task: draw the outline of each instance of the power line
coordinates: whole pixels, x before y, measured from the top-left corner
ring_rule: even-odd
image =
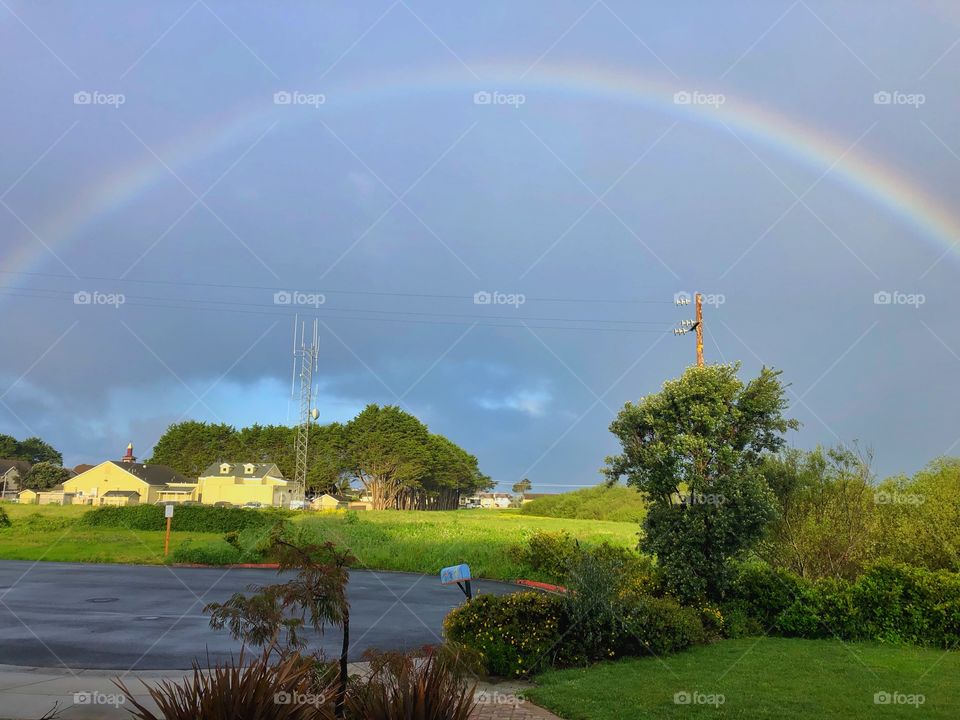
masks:
[[[267,286],[158,279],[113,278],[98,276],[78,276],[63,274],[5,270],[0,270],[0,274],[7,274],[72,280],[93,281],[119,284],[126,283],[203,287],[222,289],[278,291],[283,290],[290,290],[291,286]],[[364,295],[371,296],[424,298],[433,299],[454,299],[473,300],[473,295],[463,295],[365,290],[355,290],[323,289],[324,294]],[[674,304],[670,300],[636,299],[570,298],[536,297],[526,297],[528,301],[568,303],[627,304]]]
[[[539,316],[503,315],[456,313],[444,313],[420,311],[388,310],[344,307],[330,307],[320,304],[313,309],[317,312],[323,313],[333,310],[372,314],[407,315],[427,317],[508,320],[520,322],[529,320],[539,322],[612,323],[616,324],[670,326],[670,321],[651,321],[596,318],[547,317]],[[174,298],[140,295],[127,295],[123,296],[139,300],[166,302],[171,301],[194,304],[199,303],[231,307],[238,306],[269,309],[281,307],[275,304],[269,304],[201,298]],[[71,291],[48,288],[37,288],[17,286],[0,285],[0,289],[17,291],[54,293],[61,295],[75,295]]]
[[[525,323],[496,323],[482,322],[482,318],[474,322],[462,321],[447,321],[428,319],[421,320],[402,317],[388,317],[384,318],[326,314],[326,320],[343,320],[433,325],[470,326],[515,329],[526,329],[585,331],[642,334],[667,334],[668,330],[641,329],[617,327],[598,327],[551,325],[532,325]],[[191,306],[137,302],[125,302],[124,306],[129,306],[163,309],[197,310],[252,315],[279,317],[290,317],[290,311],[246,310],[232,307],[218,308],[199,305]],[[67,301],[66,297],[35,295],[0,290],[0,294],[37,300]]]

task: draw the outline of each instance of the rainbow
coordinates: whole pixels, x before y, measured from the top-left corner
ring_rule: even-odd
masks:
[[[465,71],[459,66],[394,77],[382,76],[344,88],[314,88],[309,80],[298,85],[305,92],[325,92],[328,102],[317,111],[323,117],[351,108],[415,94],[457,93],[470,103],[474,92],[483,90],[525,94],[531,103],[537,96],[556,95],[598,99],[639,106],[727,134],[729,128],[748,143],[758,142],[821,174],[832,167],[825,182],[838,182],[918,231],[921,236],[946,251],[960,238],[960,223],[941,201],[902,173],[865,154],[859,146],[851,149],[854,139],[838,139],[756,103],[728,94],[723,105],[676,104],[673,95],[678,91],[696,89],[696,84],[655,79],[625,69],[601,69],[559,65],[538,65],[521,80],[516,80],[519,64],[474,66],[483,81],[464,81]],[[12,272],[28,272],[60,250],[79,240],[90,225],[122,208],[170,174],[152,155],[145,151],[137,162],[120,168],[74,196],[35,231],[44,242],[31,242],[15,255],[6,257],[3,269]],[[271,97],[258,97],[254,103],[239,106],[197,126],[192,132],[155,151],[175,171],[226,149],[250,144],[272,124],[310,123],[313,115],[305,109],[289,112],[289,108],[274,105]]]

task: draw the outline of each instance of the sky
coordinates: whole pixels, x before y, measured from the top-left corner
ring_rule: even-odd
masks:
[[[321,421],[346,421],[369,403],[398,404],[478,457],[480,467],[504,488],[527,476],[542,493],[599,483],[604,457],[618,451],[608,427],[620,406],[655,391],[695,361],[694,337],[672,332],[693,310],[674,302],[678,293],[704,293],[706,362],[740,362],[745,381],[766,364],[783,371],[792,416],[803,425],[787,439],[794,447],[859,443],[880,476],[915,472],[936,456],[960,453],[960,326],[954,320],[960,262],[960,89],[960,12],[952,2],[772,0],[665,3],[600,0],[463,3],[374,0],[358,3],[264,3],[197,0],[38,3],[1,0],[0,157],[0,433],[41,436],[62,451],[68,465],[120,457],[129,441],[144,458],[168,424],[190,418],[241,426],[296,421],[290,398],[293,317],[319,318],[320,356],[315,380]]]

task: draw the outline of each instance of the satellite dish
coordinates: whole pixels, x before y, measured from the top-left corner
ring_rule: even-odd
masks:
[[[314,408],[311,413],[312,419],[317,420],[319,416],[319,412],[317,408]]]

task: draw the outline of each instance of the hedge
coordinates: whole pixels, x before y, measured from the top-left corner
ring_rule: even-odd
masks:
[[[960,644],[960,574],[943,571],[932,571],[905,565],[879,564],[870,568],[853,582],[828,579],[811,582],[773,568],[755,567],[742,571],[734,586],[734,602],[747,609],[752,617],[774,633],[788,637],[821,638],[837,637],[846,640],[868,640],[897,644],[913,644],[953,649]]]
[[[171,530],[178,531],[225,533],[247,529],[268,527],[290,516],[291,512],[277,509],[253,510],[196,505],[181,505],[176,507]],[[137,530],[160,530],[165,528],[164,507],[159,505],[135,505],[124,507],[109,506],[96,508],[82,515],[82,523],[97,527],[122,527]]]

